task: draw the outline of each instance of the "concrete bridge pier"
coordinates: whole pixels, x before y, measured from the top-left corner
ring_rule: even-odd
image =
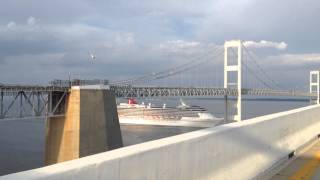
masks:
[[[65,116],[48,117],[47,121],[45,155],[45,164],[48,165],[74,159],[102,152],[117,148],[122,147],[122,140],[116,105],[115,97],[111,91],[104,86],[73,86],[65,99]]]

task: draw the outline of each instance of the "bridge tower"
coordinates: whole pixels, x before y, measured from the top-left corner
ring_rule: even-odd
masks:
[[[320,86],[320,71],[318,70],[316,71],[310,71],[310,93],[317,93],[317,97],[316,102],[315,104],[319,104],[320,102],[320,91],[319,93],[320,89],[319,90]],[[315,100],[314,99],[310,99],[311,103],[314,103]]]
[[[228,117],[228,105],[227,94],[225,97],[225,120],[230,120],[241,121],[242,119],[242,44],[241,40],[233,40],[231,41],[226,41],[224,45],[224,88],[236,88],[238,91],[236,102],[236,114],[232,117]],[[233,53],[234,53],[236,54],[236,58],[232,58],[229,56]],[[235,82],[230,82],[232,80]]]

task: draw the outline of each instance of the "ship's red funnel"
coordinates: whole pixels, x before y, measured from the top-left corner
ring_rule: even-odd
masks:
[[[137,104],[137,101],[133,98],[129,98],[128,100],[128,104]]]

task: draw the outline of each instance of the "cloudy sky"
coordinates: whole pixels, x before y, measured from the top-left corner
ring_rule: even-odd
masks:
[[[142,75],[167,69],[188,62],[194,58],[210,54],[212,50],[223,45],[225,40],[236,39],[242,39],[247,47],[259,55],[258,63],[263,67],[270,77],[286,88],[298,88],[302,89],[308,87],[308,74],[311,69],[320,69],[320,47],[318,43],[320,39],[319,33],[320,23],[320,2],[316,0],[224,0],[89,0],[59,0],[51,1],[29,0],[0,0],[0,82],[9,83],[45,83],[53,79],[66,79],[70,73],[73,77],[89,79],[96,78],[106,78],[112,80],[119,80]],[[222,58],[213,59],[217,72],[222,72]],[[92,62],[87,52],[94,52],[97,58]],[[223,78],[222,73],[216,73],[216,78]]]

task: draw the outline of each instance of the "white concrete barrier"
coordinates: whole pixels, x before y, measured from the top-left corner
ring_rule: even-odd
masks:
[[[0,178],[1,180],[22,179],[27,180],[31,179],[42,180],[73,180],[91,179],[95,180],[102,179],[119,180],[117,179],[125,180],[129,179],[136,180],[165,179],[171,180],[202,179],[250,179],[261,173],[296,149],[316,136],[320,133],[320,105],[316,105],[260,117],[245,121],[197,131],[127,147],[75,160],[46,167],[4,176]]]

